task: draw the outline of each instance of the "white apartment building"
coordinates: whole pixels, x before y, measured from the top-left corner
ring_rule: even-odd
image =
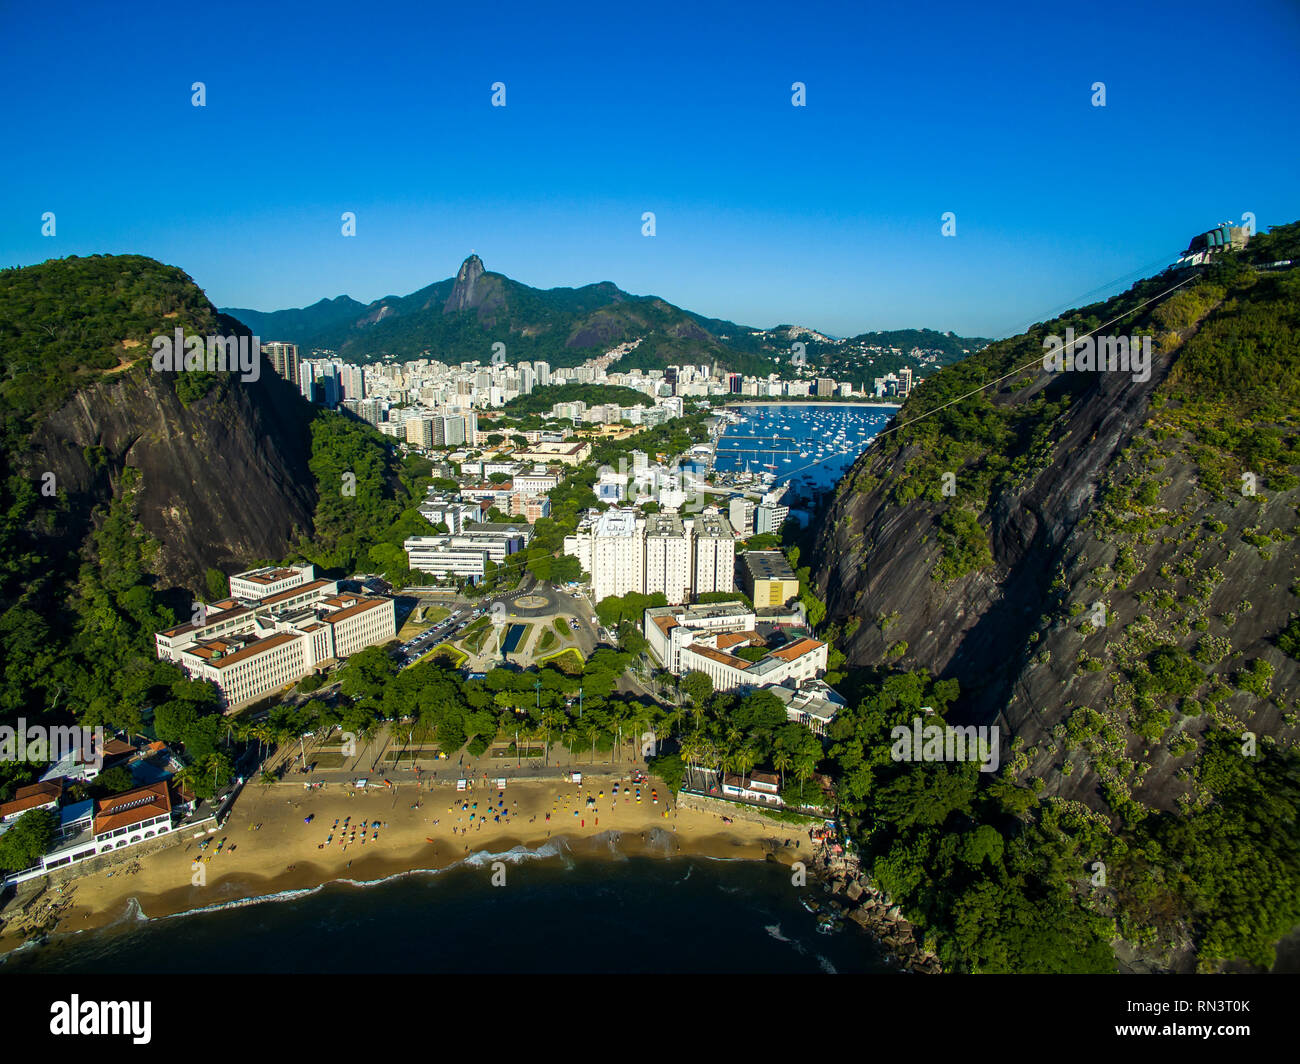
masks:
[[[728,517],[731,525],[739,537],[745,538],[754,534],[754,525],[755,505],[752,499],[741,496],[731,498],[728,506]]]
[[[685,602],[691,592],[692,582],[690,533],[677,515],[660,513],[646,517],[644,558],[645,570],[644,594],[663,592],[671,605]]]
[[[599,516],[591,530],[590,573],[592,578],[593,596],[597,602],[606,597],[623,595],[629,592],[642,592],[644,587],[645,543],[643,522],[639,521],[635,512],[623,511],[607,511]]]
[[[585,518],[576,531],[564,540],[564,553],[576,557],[584,571],[590,574],[595,601],[632,592],[648,594],[663,592],[670,604],[684,603],[694,594],[716,591],[729,591],[734,589],[734,538],[725,519],[711,508],[702,516],[684,521],[675,512],[646,515],[635,509],[611,510]]]
[[[735,534],[729,522],[712,508],[707,509],[690,523],[693,536],[693,593],[697,595],[713,592],[727,592],[735,590]]]

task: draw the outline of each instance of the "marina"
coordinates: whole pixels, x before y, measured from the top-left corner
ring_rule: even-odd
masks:
[[[822,495],[833,488],[894,415],[898,406],[853,404],[782,404],[728,408],[719,434],[714,439],[707,466],[717,486],[766,491],[782,489],[796,519],[806,522]]]

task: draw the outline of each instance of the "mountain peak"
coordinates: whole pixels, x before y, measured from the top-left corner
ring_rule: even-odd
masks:
[[[482,260],[474,252],[460,265],[452,291],[444,306],[444,312],[463,311],[476,305],[476,287],[485,270]]]

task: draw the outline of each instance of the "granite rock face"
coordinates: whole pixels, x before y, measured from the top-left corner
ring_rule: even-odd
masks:
[[[812,557],[813,579],[831,622],[850,632],[839,641],[852,667],[927,668],[934,677],[958,679],[962,695],[948,715],[954,723],[1001,726],[1003,763],[1012,758],[1011,739],[1023,739],[1022,778],[1043,777],[1046,796],[1069,797],[1106,811],[1093,760],[1077,754],[1068,770],[1064,727],[1078,707],[1090,707],[1118,727],[1119,756],[1141,768],[1126,781],[1134,797],[1150,808],[1173,809],[1188,787],[1176,777],[1188,761],[1174,750],[1181,735],[1196,740],[1215,720],[1210,714],[1174,715],[1158,742],[1142,734],[1121,662],[1133,632],[1196,654],[1207,638],[1228,648],[1204,669],[1228,675],[1256,658],[1269,664],[1275,693],[1300,686],[1300,667],[1275,645],[1296,604],[1291,589],[1300,566],[1300,536],[1295,536],[1300,489],[1282,487],[1245,498],[1235,490],[1239,469],[1228,470],[1229,491],[1206,491],[1196,459],[1196,442],[1164,413],[1182,346],[1174,345],[1155,356],[1148,381],[1111,371],[1073,382],[1060,410],[1042,420],[1031,457],[1015,476],[999,479],[974,507],[993,562],[945,583],[934,575],[941,553],[939,522],[950,500],[919,492],[900,503],[893,489],[926,457],[919,443],[869,448],[842,480],[824,518]],[[1219,710],[1259,734],[1295,737],[1279,702],[1237,692]],[[1111,491],[1146,482],[1149,490],[1139,514],[1119,514],[1145,527],[1132,538],[1104,531],[1095,519]],[[1038,373],[1016,388],[989,394],[999,412],[1062,393],[1060,376]],[[954,469],[958,505],[968,470]],[[1258,531],[1277,533],[1262,546]],[[941,438],[929,453],[943,453]]]
[[[72,554],[82,549],[100,507],[119,493],[124,469],[133,468],[141,473],[136,499],[139,523],[160,546],[152,564],[161,588],[184,587],[199,593],[206,568],[228,570],[258,559],[279,559],[291,555],[300,535],[310,535],[317,492],[310,467],[309,405],[263,362],[258,380],[245,382],[235,376],[219,379],[207,394],[185,406],[177,394],[174,375],[154,371],[147,358],[80,389],[37,427],[24,458],[34,476],[49,470],[69,503],[52,532]]]

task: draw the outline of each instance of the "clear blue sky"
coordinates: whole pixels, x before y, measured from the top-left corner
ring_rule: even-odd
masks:
[[[1300,218],[1295,107],[1300,96],[1300,4],[1175,2],[822,4],[813,2],[631,6],[602,4],[130,4],[0,4],[0,264],[26,264],[68,254],[142,252],[186,269],[218,305],[274,310],[345,293],[364,302],[448,277],[473,248],[492,269],[540,288],[608,280],[706,314],[764,327],[791,320],[842,335],[878,328],[929,327],[990,336],[1016,332],[1109,281],[1181,251],[1189,235],[1253,210],[1262,228]],[[340,213],[357,212],[357,237],[340,236]],[[791,107],[792,82],[807,83],[807,108]],[[206,82],[207,107],[191,107],[191,82]],[[507,84],[507,107],[490,107],[490,85]],[[657,213],[657,236],[641,236],[642,211]],[[56,212],[57,236],[40,236],[42,212]],[[1106,83],[1107,107],[1091,106],[1092,82]],[[957,236],[940,236],[943,212],[956,213]]]

